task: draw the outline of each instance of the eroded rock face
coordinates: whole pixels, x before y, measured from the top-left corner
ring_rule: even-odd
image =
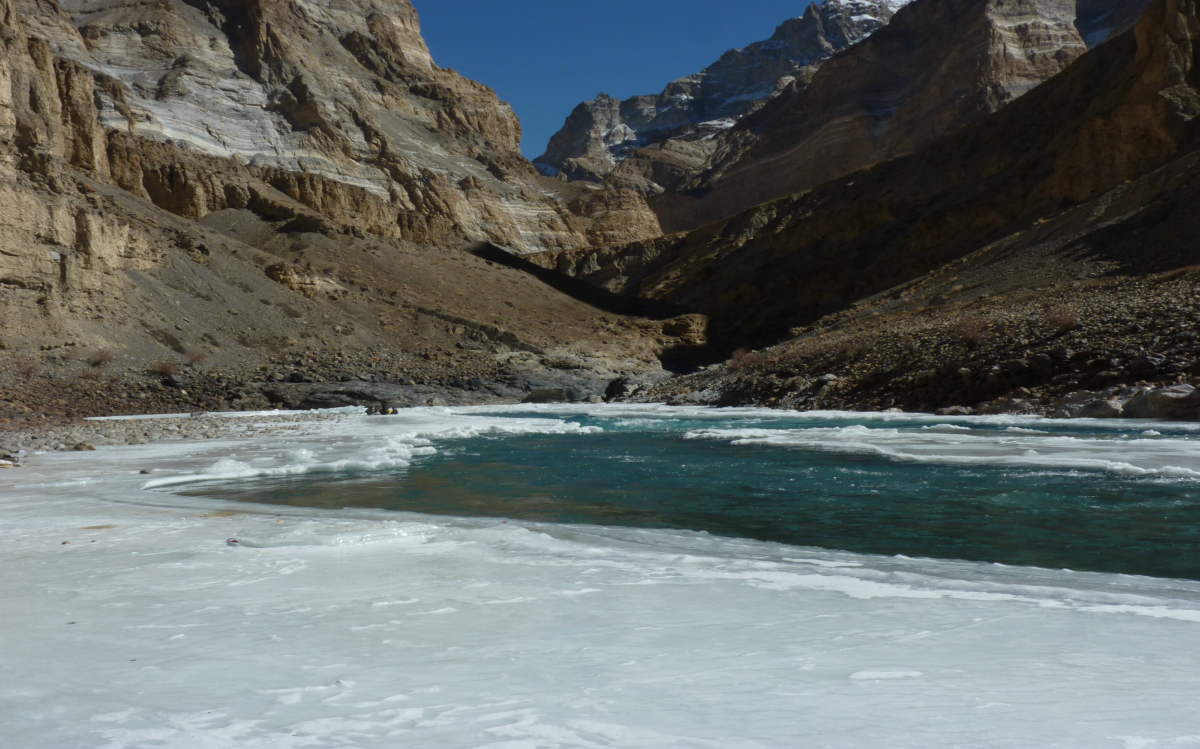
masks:
[[[875,163],[899,156],[989,115],[1055,75],[1114,30],[1114,24],[1127,28],[1145,6],[1144,0],[1100,4],[1075,0],[920,0],[898,11],[886,28],[822,65],[806,86],[794,84],[725,136],[700,177],[683,187],[704,192],[700,200],[681,198],[662,205],[659,216],[668,232],[692,228],[784,196],[801,192]]]
[[[908,0],[828,0],[809,5],[802,16],[782,23],[770,39],[727,52],[718,61],[697,74],[671,82],[660,95],[638,96],[623,101],[603,94],[576,107],[561,130],[551,138],[545,153],[535,161],[548,173],[562,172],[567,178],[597,181],[641,147],[675,141],[704,145],[705,156],[712,152],[711,140],[785,86],[810,78],[815,67],[838,51],[847,48],[887,24],[891,16]]]
[[[611,290],[675,303],[709,314],[717,336],[743,344],[769,342],[864,297],[890,289],[980,249],[1018,253],[1034,240],[1026,234],[1035,217],[1054,217],[1065,207],[1095,201],[1064,217],[1061,240],[1146,208],[1195,174],[1195,162],[1179,150],[1193,140],[1200,106],[1196,45],[1200,32],[1196,0],[1155,0],[1136,27],[1083,55],[1061,73],[981,122],[957,130],[916,152],[822,184],[804,194],[769,203],[687,233],[623,246],[536,256],[533,260]],[[1143,219],[1149,224],[1171,211],[1160,207]],[[1126,187],[1126,180],[1145,179]]]
[[[469,250],[486,242],[520,253],[549,248],[583,248],[591,241],[624,242],[661,233],[640,193],[605,193],[544,178],[519,154],[520,122],[491,90],[432,64],[408,0],[0,0],[0,352],[0,390],[40,393],[112,384],[105,409],[179,408],[152,394],[144,401],[120,390],[116,371],[144,374],[150,365],[234,367],[256,376],[279,359],[370,348],[398,363],[386,376],[399,381],[405,373],[487,375],[500,354],[529,350],[578,352],[598,361],[625,361],[618,373],[657,366],[657,353],[681,344],[653,321],[609,314],[508,267],[475,257]],[[240,386],[195,406],[248,405]]]
[[[95,92],[91,72],[70,60],[57,59],[47,41],[27,35],[25,20],[13,0],[5,0],[0,6],[3,52],[0,56],[0,141],[5,147],[0,150],[0,281],[11,287],[43,292],[59,286],[91,291],[108,285],[117,271],[150,269],[163,257],[141,228],[104,214],[84,199],[63,194],[48,200],[27,187],[17,175],[65,194],[68,182],[61,175],[62,162],[105,178],[110,172],[104,138],[93,103]]]
[[[584,180],[647,195],[664,232],[686,231],[906,153],[991,114],[1064,69],[1084,51],[1133,26],[1147,0],[924,0],[878,4],[831,0],[782,25],[771,40],[732,52],[698,75],[674,82],[658,97],[636,97],[623,101],[602,95],[577,107],[537,163],[546,173],[572,180]]]
[[[418,15],[408,0],[263,0],[165,3],[151,0],[19,0],[14,7],[29,41],[16,54],[25,60],[15,85],[55,89],[55,96],[26,100],[25,145],[63,159],[181,216],[195,219],[217,210],[254,206],[253,192],[264,184],[327,218],[383,237],[429,243],[455,238],[490,242],[521,252],[585,246],[585,223],[519,153],[521,130],[517,116],[488,88],[435,65],[420,34]],[[644,206],[629,205],[639,227],[655,232],[653,217]]]
[[[660,236],[662,232],[656,217],[645,209],[645,201],[637,192],[623,189],[609,189],[590,192],[572,202],[570,206],[572,212],[586,218],[585,235],[590,246],[601,246],[626,243],[637,237]]]

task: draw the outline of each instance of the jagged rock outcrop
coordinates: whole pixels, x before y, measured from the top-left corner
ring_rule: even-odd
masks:
[[[568,204],[573,213],[585,217],[585,235],[590,246],[601,246],[623,242],[624,238],[632,236],[661,236],[661,230],[656,217],[645,209],[646,204],[641,195],[633,191],[621,189],[607,189],[587,193]]]
[[[120,379],[161,358],[168,369],[206,361],[248,372],[277,361],[368,347],[402,362],[388,376],[424,370],[427,378],[495,371],[497,355],[533,349],[555,355],[572,353],[622,372],[657,367],[656,354],[691,340],[663,333],[660,322],[604,312],[604,304],[585,304],[521,272],[469,254],[484,242],[519,252],[659,235],[656,219],[637,193],[605,193],[544,178],[519,154],[520,122],[491,90],[432,64],[408,0],[267,0],[191,2],[144,0],[0,0],[0,352],[0,398],[23,398],[11,383],[37,393],[43,384],[85,390],[105,376],[112,407],[137,411]]]
[[[833,54],[852,45],[887,24],[894,12],[909,0],[830,0],[809,5],[802,16],[783,22],[770,39],[727,52],[718,61],[697,74],[671,82],[658,96],[637,96],[623,101],[603,94],[576,107],[562,129],[552,137],[544,154],[534,161],[549,173],[563,173],[567,178],[596,181],[644,146],[675,142],[698,144],[707,157],[713,137],[733,125],[738,119],[755,109],[781,88],[798,80],[800,86],[810,78],[816,67]]]
[[[1103,20],[1120,21],[1117,16],[1140,13],[1145,0],[1129,0],[1104,7],[1077,0],[919,0],[900,10],[885,29],[823,64],[806,86],[791,86],[727,134],[699,177],[679,188],[682,194],[669,195],[659,203],[660,218],[667,231],[685,230],[812,187],[870,165],[899,156],[987,116],[1059,73],[1087,49],[1083,33],[1100,40]]]
[[[59,160],[101,177],[110,176],[104,135],[97,121],[92,73],[74,62],[55,57],[47,41],[29,36],[14,0],[4,0],[0,8],[0,43],[4,44],[0,60],[0,284],[41,294],[59,285],[85,290],[101,290],[115,271],[148,270],[163,257],[142,229],[103,214],[91,201],[63,194],[48,198],[28,188],[17,175],[60,193],[74,191],[59,169]]]
[[[585,246],[585,217],[573,214],[555,190],[518,154],[522,129],[513,111],[488,88],[435,65],[421,36],[416,12],[408,0],[346,0],[333,4],[301,0],[220,0],[193,4],[135,0],[20,0],[17,6],[31,40],[28,55],[44,80],[54,76],[66,110],[41,112],[44,143],[31,144],[176,213],[193,219],[221,209],[245,207],[251,183],[264,183],[335,222],[353,225],[381,237],[433,243],[456,237],[496,243],[517,252]],[[653,216],[642,206],[639,224],[653,233]]]
[[[613,290],[677,303],[710,315],[715,333],[725,341],[766,342],[866,296],[892,288],[976,250],[991,247],[1007,253],[1021,252],[1024,233],[1038,220],[1089,200],[1095,202],[1064,220],[1062,242],[1087,227],[1096,230],[1152,203],[1166,188],[1167,178],[1150,177],[1136,190],[1122,190],[1123,183],[1156,168],[1196,144],[1196,119],[1200,112],[1200,25],[1196,0],[1155,0],[1134,28],[1089,51],[1056,76],[982,121],[962,128],[910,154],[825,183],[804,194],[770,203],[692,232],[645,243],[574,253],[552,253],[535,257],[539,262]],[[1194,162],[1178,156],[1184,174],[1174,181],[1195,177]]]

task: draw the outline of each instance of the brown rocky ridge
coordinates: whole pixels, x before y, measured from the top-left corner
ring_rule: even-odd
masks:
[[[660,242],[559,258],[559,266],[617,290],[636,290],[649,297],[694,304],[710,314],[725,341],[784,342],[645,392],[639,397],[722,404],[764,403],[799,408],[954,408],[981,413],[1024,412],[1058,415],[1200,418],[1200,352],[1197,348],[1200,214],[1200,137],[1195,120],[1200,111],[1200,21],[1195,0],[1158,0],[1134,29],[1090,51],[1061,74],[989,118],[916,152],[705,229]]]
[[[515,151],[520,125],[493,93],[429,62],[410,4],[401,0],[352,0],[330,5],[302,0],[211,3],[0,1],[0,420],[0,432],[102,414],[366,405],[379,406],[635,398],[681,403],[760,404],[798,408],[962,408],[1072,414],[1193,416],[1195,266],[1198,81],[1196,0],[1154,0],[1134,28],[1073,57],[1055,76],[943,132],[916,116],[910,151],[685,233],[662,236],[640,188],[546,179]],[[682,368],[723,351],[767,347],[689,376],[671,377],[661,364]],[[917,0],[892,20],[923,13],[967,0]],[[1047,55],[1023,58],[1034,78],[1054,72]],[[862,43],[823,64],[822,71],[862,51]],[[1063,49],[1066,31],[1043,48]],[[1017,38],[1041,38],[1036,23]],[[932,75],[923,91],[945,91]]]
[[[1060,72],[1109,33],[1126,30],[1139,15],[1147,0],[1130,0],[1102,5],[1085,0],[923,0],[902,8],[885,28],[826,61],[806,84],[793,84],[723,135],[701,171],[653,204],[666,231],[689,230],[907,153],[992,114]],[[1129,17],[1125,26],[1116,29],[1106,25]]]
[[[334,379],[370,373],[352,361],[388,362],[375,378],[432,391],[396,395],[397,402],[471,400],[457,385],[482,374],[507,383],[496,398],[520,400],[534,390],[589,387],[626,372],[660,376],[658,355],[674,347],[703,344],[662,332],[676,312],[663,306],[577,299],[527,273],[472,255],[471,249],[496,245],[517,253],[658,235],[657,221],[635,193],[598,195],[543,177],[519,154],[520,122],[490,89],[433,64],[408,0],[173,3],[150,0],[0,0],[0,405],[18,419],[264,405],[270,376]]]
[[[616,292],[679,304],[711,316],[714,333],[728,344],[769,343],[792,329],[1005,239],[1015,243],[1037,221],[1061,215],[1063,208],[1094,199],[1188,152],[1198,105],[1190,27],[1193,6],[1186,1],[1152,4],[1138,27],[1092,50],[1054,78],[979,123],[962,128],[916,152],[828,182],[800,195],[769,203],[701,229],[646,242],[576,252],[544,253],[530,259]],[[1155,182],[1135,199],[1104,198],[1083,226],[1098,227],[1147,204],[1166,186]]]
[[[647,195],[664,231],[686,231],[906,153],[991,114],[1062,70],[1083,52],[1135,23],[1148,0],[926,0],[867,8],[854,3],[811,5],[804,16],[782,25],[773,40],[731,53],[704,74],[674,83],[661,97],[638,97],[622,102],[602,96],[577,108],[540,160],[564,170],[562,176],[599,182],[610,189],[631,190]],[[715,118],[725,101],[738,103],[739,111]],[[757,46],[772,51],[773,65],[756,59]],[[777,81],[769,96],[758,96],[768,89],[757,77]],[[778,77],[780,60],[789,61],[793,69]]]

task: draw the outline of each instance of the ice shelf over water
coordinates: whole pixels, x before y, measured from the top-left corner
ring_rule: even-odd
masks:
[[[325,435],[268,443],[250,440],[107,448],[91,453],[42,455],[0,477],[0,743],[13,749],[68,747],[660,747],[1119,747],[1125,749],[1200,746],[1200,582],[862,555],[672,531],[538,524],[364,511],[328,512],[174,496],[154,489],[197,478],[270,476],[395,468],[452,440],[517,432],[586,433],[565,409],[539,410],[518,408],[503,418],[465,409],[424,409],[393,417],[334,423]],[[1126,441],[1121,455],[1097,458],[1149,470],[1195,468],[1195,458],[1148,439]],[[1037,438],[1035,420],[1010,420],[1015,432],[997,431],[993,454],[977,439],[963,444],[959,454],[1021,456],[1032,447],[1002,442]],[[931,450],[929,438],[902,438],[881,431],[858,439],[908,456]],[[603,413],[630,419],[706,418],[715,411],[614,407]],[[697,439],[756,440],[774,436],[722,427]],[[972,420],[928,418],[929,433],[949,435]],[[805,440],[802,427],[791,423],[779,439]],[[747,412],[747,421],[777,418],[769,412]]]

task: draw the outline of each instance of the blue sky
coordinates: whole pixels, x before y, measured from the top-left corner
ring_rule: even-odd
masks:
[[[602,92],[621,98],[637,94],[657,93],[671,80],[696,72],[717,59],[725,50],[768,38],[782,20],[801,15],[809,0],[608,0],[602,3],[576,0],[412,0],[422,18],[423,32],[437,63],[493,87],[519,114],[524,128],[523,153],[531,159],[541,154],[549,137],[558,130],[574,106]]]

